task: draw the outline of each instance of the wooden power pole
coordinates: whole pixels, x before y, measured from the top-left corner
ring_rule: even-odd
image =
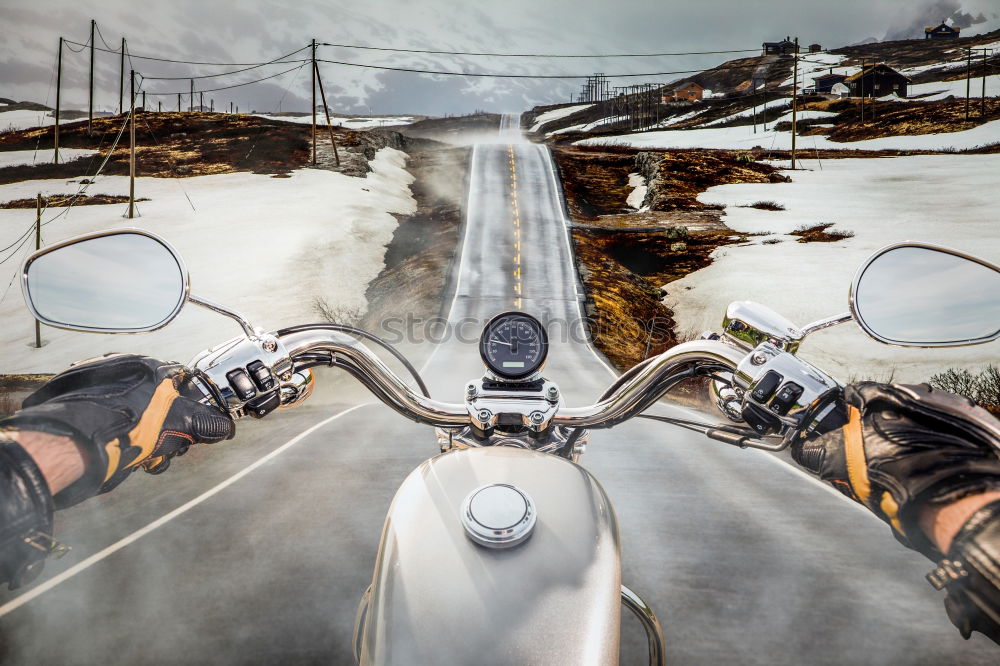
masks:
[[[120,65],[120,75],[119,98],[119,114],[123,113],[124,72],[125,56],[126,41],[123,36],[121,44]]]
[[[798,87],[797,70],[799,51],[798,36],[794,41],[793,87],[792,114],[791,142],[790,165],[791,169],[795,170],[796,141],[797,127],[797,99]]]
[[[88,125],[88,135],[92,134],[93,108],[94,84],[94,60],[95,46],[94,42],[96,21],[92,19],[91,22],[90,41],[91,51],[90,49],[89,88]]]
[[[971,47],[967,49],[967,85],[965,107],[965,120],[969,121],[969,111],[971,84],[971,73],[972,53],[972,49]]]
[[[129,204],[127,218],[134,219],[135,185],[136,159],[135,148],[135,73],[132,69],[130,72],[130,110],[129,114],[130,126],[130,152],[129,175],[130,179],[129,186]]]
[[[331,123],[330,116],[320,73],[318,69],[318,64],[314,60],[315,76],[319,84],[319,88],[321,95],[322,103],[324,107],[326,120],[330,138],[335,157],[336,165],[340,167],[340,160],[336,142]]]
[[[40,249],[41,245],[41,229],[42,207],[42,194],[39,192],[36,199],[36,232],[35,236],[36,244],[36,251]],[[35,343],[36,348],[41,348],[40,323],[36,317],[35,324]]]
[[[981,117],[985,117],[986,113],[986,85],[987,63],[987,48],[982,48],[982,65],[983,69],[982,74],[981,107]]]
[[[194,98],[193,96],[194,90],[194,86],[193,79],[190,79],[189,107],[189,112],[193,112],[193,102]]]
[[[312,164],[316,166],[317,162],[316,129],[316,75],[317,71],[316,54],[316,40],[312,39],[311,49],[312,67],[312,157]]]
[[[54,163],[59,164],[59,135],[60,119],[61,97],[62,52],[63,38],[59,37],[59,43],[57,61],[56,103],[55,113],[54,138]]]

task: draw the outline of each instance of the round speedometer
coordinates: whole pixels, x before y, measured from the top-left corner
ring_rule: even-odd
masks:
[[[491,372],[500,377],[511,379],[521,379],[539,371],[544,363],[548,352],[548,343],[546,331],[540,322],[533,317],[521,312],[506,312],[493,317],[484,328],[480,342],[481,357]]]

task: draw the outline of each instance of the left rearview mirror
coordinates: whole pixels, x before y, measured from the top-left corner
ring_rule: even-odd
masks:
[[[156,330],[166,325],[176,317],[186,300],[189,286],[187,272],[180,257],[168,243],[152,234],[136,230],[106,232],[75,238],[32,254],[25,262],[22,274],[22,286],[26,303],[33,316],[46,325],[72,330],[108,333],[132,333]]]

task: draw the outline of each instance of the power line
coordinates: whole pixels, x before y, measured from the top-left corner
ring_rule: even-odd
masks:
[[[112,49],[113,52],[117,52],[119,51],[114,51],[112,46],[106,41],[101,32],[99,25],[95,21],[95,25],[97,33],[107,49]]]
[[[395,67],[353,63],[323,59],[317,59],[317,62],[353,67],[414,73],[473,77],[500,78],[549,79],[589,79],[593,74],[584,75],[568,74],[551,75],[533,74],[508,74],[469,72],[461,72]],[[680,70],[648,73],[622,74],[606,74],[607,78],[647,77],[699,73],[709,70]],[[738,69],[756,67],[758,63],[751,63],[746,65],[720,66],[710,69],[714,70],[727,69]]]
[[[258,62],[210,62],[190,61],[155,57],[132,54],[133,57],[137,59],[180,64],[200,65],[211,66],[245,66],[267,64]],[[87,44],[82,44],[68,39],[64,39],[64,43],[77,45],[83,47],[89,46],[89,39]],[[117,54],[121,54],[119,50],[105,49],[95,46],[96,50]]]
[[[640,53],[604,54],[527,54],[447,51],[393,48],[327,43],[320,43],[321,46],[328,46],[342,48],[391,52],[445,55],[478,56],[527,58],[621,58],[632,57],[636,58],[674,56],[724,54],[760,51],[760,48],[731,50],[688,52]]]
[[[143,80],[167,80],[165,81],[178,80],[205,79],[210,78],[226,76],[252,70],[272,64],[282,64],[279,61],[285,62],[304,63],[311,61],[308,59],[288,61],[283,60],[309,47],[307,46],[264,63],[253,65],[235,70],[213,74],[194,76],[172,77],[163,77],[143,76]]]
[[[306,66],[308,60],[291,68],[269,76],[233,85],[209,89],[198,90],[198,92],[213,92],[231,89],[250,85],[278,77]],[[189,94],[189,91],[175,91],[173,92],[146,92],[151,96],[171,96],[179,94]],[[193,77],[185,77],[186,80]],[[146,77],[142,77],[144,81]]]

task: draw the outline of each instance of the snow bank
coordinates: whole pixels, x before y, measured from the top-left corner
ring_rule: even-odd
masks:
[[[37,127],[49,126],[54,124],[54,118],[49,111],[43,111],[25,110],[20,110],[0,111],[0,131],[14,131]]]
[[[354,130],[393,126],[406,125],[415,122],[416,118],[411,116],[363,117],[344,117],[331,115],[330,120],[332,125]],[[273,120],[312,125],[312,115],[293,116],[258,114],[252,114],[259,117]],[[317,124],[326,127],[326,118],[323,113],[317,113]]]
[[[594,104],[586,104],[560,108],[545,112],[535,118],[535,123],[529,131],[536,132],[546,123],[566,117],[580,111],[591,108]]]
[[[755,244],[719,248],[711,265],[665,287],[667,304],[674,309],[679,332],[717,330],[729,301],[751,299],[771,307],[800,325],[848,310],[847,293],[856,267],[876,249],[901,240],[927,241],[961,250],[1000,264],[1000,236],[997,232],[997,212],[1000,208],[1000,191],[996,186],[996,174],[1000,172],[1000,155],[934,155],[895,158],[826,160],[821,171],[794,171],[792,183],[728,185],[713,187],[699,197],[700,201],[727,204],[725,224],[740,232],[771,232],[783,241],[777,244]],[[801,355],[841,379],[892,376],[898,381],[921,381],[949,367],[977,367],[997,362],[1000,343],[953,349],[908,349],[886,346],[869,339],[853,323],[818,332],[804,343]],[[834,229],[854,231],[855,237],[832,243],[798,243],[785,234],[801,226],[834,222]],[[774,200],[787,208],[778,212],[737,207],[761,200]]]
[[[191,274],[191,292],[243,312],[258,326],[269,329],[315,321],[314,298],[323,297],[332,307],[347,310],[366,307],[366,286],[382,269],[385,248],[398,224],[390,213],[410,214],[417,208],[408,188],[413,178],[405,169],[405,153],[383,147],[371,162],[373,171],[361,179],[319,169],[296,170],[287,179],[244,173],[203,176],[184,179],[138,178],[136,194],[151,200],[137,204],[141,218],[124,220],[125,205],[75,207],[68,215],[52,219],[66,209],[51,209],[44,217],[52,222],[42,229],[46,245],[83,233],[106,228],[140,227],[163,236],[181,253]],[[44,347],[33,349],[34,324],[25,307],[17,283],[7,289],[27,251],[27,247],[0,268],[0,344],[0,373],[57,371],[74,360],[109,351],[132,351],[186,362],[197,352],[241,333],[234,322],[189,304],[167,328],[150,334],[117,336],[78,333],[43,327]],[[49,194],[74,193],[79,185],[59,180],[41,180],[0,186],[0,200],[30,197],[39,191]],[[0,248],[9,244],[32,224],[35,210],[0,210]],[[103,177],[88,192],[128,195],[127,177]]]
[[[723,124],[739,119],[752,117],[755,113],[762,114],[764,110],[773,108],[790,107],[791,103],[791,98],[777,98],[768,101],[764,104],[749,108],[722,118],[700,125],[701,128],[708,128]]]
[[[19,151],[0,151],[0,168],[14,166],[52,163],[54,156],[54,152],[50,147],[36,151],[31,150]],[[63,148],[60,152],[60,162],[69,162],[82,157],[88,157],[97,153],[95,150]]]
[[[755,134],[751,125],[722,128],[702,128],[687,130],[669,130],[584,139],[574,143],[585,145],[626,145],[647,148],[699,148],[746,149],[759,146],[765,149],[788,150],[791,146],[791,133],[787,131],[779,132],[772,131],[774,123],[770,123],[766,133],[759,124]],[[823,136],[798,136],[797,147],[805,152],[811,149],[848,149],[871,150],[893,149],[904,150],[964,150],[1000,142],[1000,120],[994,120],[965,131],[947,133],[875,138],[850,142],[834,142]]]
[[[965,79],[949,81],[939,81],[910,85],[907,90],[908,97],[902,100],[923,101],[932,101],[941,100],[951,96],[964,99],[966,92],[966,83]],[[1000,96],[1000,74],[986,76],[986,96],[991,97]],[[970,92],[973,98],[973,103],[977,103],[982,91],[982,77],[977,77],[971,80]]]
[[[635,209],[640,209],[647,193],[648,187],[643,176],[638,173],[630,173],[628,183],[630,187],[634,188],[627,198],[626,204]]]

